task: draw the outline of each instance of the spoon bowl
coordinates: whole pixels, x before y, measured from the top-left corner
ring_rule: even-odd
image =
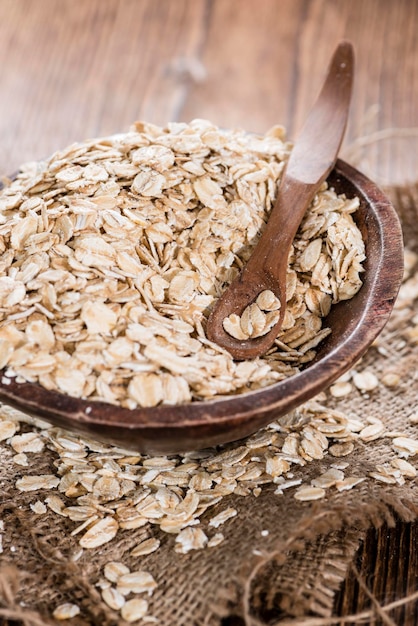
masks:
[[[298,374],[260,390],[206,401],[173,406],[161,405],[156,407],[131,410],[100,402],[84,400],[48,390],[35,383],[19,383],[0,372],[0,401],[31,415],[42,418],[58,426],[127,448],[146,453],[177,453],[211,446],[239,439],[252,433],[295,408],[329,386],[361,357],[385,325],[392,309],[403,276],[402,232],[396,212],[388,200],[375,184],[354,168],[339,160],[328,179],[329,185],[349,197],[359,196],[360,206],[354,215],[365,242],[367,259],[364,265],[363,284],[359,292],[350,300],[341,302],[333,307],[325,322],[333,331],[318,347],[316,358]]]

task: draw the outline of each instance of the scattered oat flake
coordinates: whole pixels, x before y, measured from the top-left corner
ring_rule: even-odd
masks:
[[[330,488],[338,482],[336,481],[340,481],[344,479],[344,472],[338,469],[331,468],[310,482],[313,487]]]
[[[325,489],[318,487],[303,486],[296,491],[294,495],[294,498],[301,501],[307,501],[316,500],[320,499],[324,497],[326,493]]]
[[[384,424],[380,422],[381,423],[376,423],[368,425],[360,431],[360,438],[364,441],[368,442],[373,441],[383,436],[386,430]]]
[[[206,534],[199,528],[193,527],[189,527],[180,531],[176,538],[175,551],[182,554],[185,554],[192,550],[196,550],[204,548],[208,541]]]
[[[21,491],[36,491],[40,489],[53,489],[57,487],[61,479],[53,475],[39,475],[37,476],[25,476],[21,478],[16,481],[16,487]]]
[[[104,518],[95,523],[81,538],[79,542],[81,547],[89,549],[96,548],[108,542],[116,536],[119,527],[117,521],[111,517],[104,517]]]
[[[59,496],[55,495],[51,495],[51,496],[46,497],[45,502],[50,509],[57,514],[66,517],[67,513],[63,510],[65,509],[65,505],[63,501]]]
[[[125,597],[116,589],[110,586],[110,587],[106,588],[102,590],[102,599],[111,609],[116,610],[120,610],[124,606],[125,602]]]
[[[23,466],[24,467],[28,467],[29,465],[29,460],[26,454],[24,453],[20,453],[13,456],[13,462],[17,465]]]
[[[237,510],[232,507],[228,507],[228,508],[214,516],[209,522],[209,526],[216,528],[225,523],[229,519],[237,515]]]
[[[122,575],[130,573],[130,569],[126,565],[121,562],[112,561],[107,563],[104,568],[104,574],[105,578],[111,582],[116,583]]]
[[[143,541],[134,548],[131,553],[132,556],[142,556],[150,554],[158,549],[160,545],[160,540],[153,538],[151,538]]]
[[[30,507],[32,511],[38,515],[46,514],[47,510],[47,509],[46,505],[42,502],[38,500],[38,501],[35,502],[30,504]]]
[[[350,441],[342,443],[336,443],[329,447],[329,452],[332,456],[337,457],[343,457],[349,455],[354,449],[354,443]]]
[[[13,436],[17,430],[18,430],[19,426],[18,422],[0,419],[0,441],[3,441]]]
[[[75,604],[69,603],[65,603],[60,605],[53,611],[53,615],[55,619],[60,620],[65,620],[70,619],[80,614],[80,608]]]
[[[397,482],[396,477],[391,475],[387,473],[377,472],[371,472],[370,471],[369,476],[380,482],[382,482],[388,484],[396,484]]]
[[[29,432],[19,435],[15,435],[11,440],[11,445],[17,453],[38,452],[42,451],[44,447],[44,443],[40,437],[34,432]]]
[[[291,488],[295,486],[301,485],[302,481],[302,479],[292,479],[294,480],[289,480],[278,483],[278,486],[274,493],[279,495],[283,493],[283,490]]]
[[[342,480],[337,481],[335,484],[337,490],[341,492],[342,491],[350,490],[351,489],[365,480],[366,480],[366,477],[358,477],[350,476],[352,477],[347,477]]]
[[[394,373],[387,373],[383,375],[381,379],[383,384],[388,387],[394,387],[398,386],[401,380],[401,378],[398,374]]]
[[[207,546],[209,548],[215,547],[217,546],[224,541],[225,537],[224,537],[223,533],[219,532],[209,539]]]
[[[417,475],[417,470],[412,464],[405,460],[400,458],[396,458],[391,461],[393,467],[400,470],[403,476],[405,476],[408,478],[415,478]]]
[[[413,439],[408,437],[397,437],[392,440],[392,444],[393,448],[399,455],[404,457],[413,456],[418,453],[418,440]]]
[[[157,584],[151,574],[145,571],[135,571],[121,575],[117,582],[117,589],[123,596],[128,595],[131,593],[138,593],[136,594],[147,592],[151,594],[157,586]]]
[[[359,372],[354,374],[353,378],[353,382],[356,387],[361,391],[371,391],[378,387],[379,383],[377,376],[373,372],[369,371]]]
[[[336,383],[330,387],[330,392],[333,397],[338,398],[343,397],[348,395],[352,392],[353,388],[352,384],[349,382],[338,382]]]
[[[134,598],[127,601],[123,606],[121,610],[121,617],[129,623],[131,623],[141,619],[147,614],[148,608],[148,604],[146,600]]]

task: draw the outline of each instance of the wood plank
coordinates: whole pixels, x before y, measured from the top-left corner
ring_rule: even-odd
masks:
[[[287,122],[290,118],[294,100],[293,93],[297,80],[297,69],[295,64],[298,54],[298,29],[306,10],[306,2],[299,0],[280,2],[276,0],[265,0],[257,3],[252,0],[230,0],[226,2],[218,1],[213,4],[202,59],[207,72],[206,80],[200,84],[195,84],[181,114],[181,119],[186,120],[198,116],[207,118],[224,127],[241,126],[251,131],[264,131],[274,124]]]
[[[2,83],[2,97],[0,101],[0,140],[3,147],[0,160],[0,170],[4,173],[13,171],[22,161],[42,158],[76,140],[123,130],[140,117],[159,124],[174,119],[187,93],[189,81],[182,78],[178,69],[178,61],[195,57],[205,19],[206,0],[187,1],[149,0],[116,2],[112,0],[59,0],[6,0],[0,4],[0,53],[3,60]]]
[[[300,128],[320,86],[331,52],[340,38],[348,38],[355,44],[357,59],[357,75],[349,126],[345,143],[347,156],[354,158],[373,177],[386,184],[399,183],[416,179],[418,168],[418,76],[416,59],[418,55],[418,38],[414,35],[418,24],[418,4],[412,0],[400,0],[396,3],[389,0],[340,0],[330,3],[326,0],[298,1],[294,2],[267,0],[261,3],[234,0],[214,3],[203,58],[208,74],[206,82],[194,86],[180,117],[186,120],[197,115],[209,118],[224,126],[242,126],[251,130],[263,131],[274,123],[284,123],[292,137]],[[379,133],[370,144],[351,146],[355,139],[371,135]],[[416,128],[405,137],[395,129]],[[383,142],[381,134],[389,136]]]
[[[223,126],[239,126],[255,131],[263,131],[275,123],[284,123],[292,137],[300,127],[321,83],[332,50],[342,37],[352,39],[357,51],[357,76],[346,146],[356,139],[392,128],[418,128],[418,39],[415,34],[418,23],[418,4],[413,0],[334,0],[214,0],[88,0],[3,0],[0,4],[0,51],[3,62],[0,110],[1,170],[5,172],[15,168],[24,160],[40,158],[75,140],[126,129],[133,120],[139,118],[162,124],[170,120],[206,117]],[[389,138],[345,153],[357,160],[368,173],[386,183],[399,183],[416,178],[418,167],[418,133],[396,138],[390,131]]]
[[[336,597],[334,615],[339,616],[352,615],[372,608],[371,599],[359,584],[357,574],[373,595],[379,604],[383,606],[418,592],[418,523],[409,524],[398,521],[395,527],[389,527],[385,525],[378,529],[370,529],[353,562],[354,567],[349,571],[345,581]],[[407,626],[413,626],[418,623],[418,602],[414,601],[397,607],[388,614],[395,624]],[[383,623],[378,620],[378,624]]]

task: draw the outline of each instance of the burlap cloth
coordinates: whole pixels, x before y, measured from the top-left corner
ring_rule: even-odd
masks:
[[[149,611],[162,626],[210,626],[277,623],[304,624],[308,616],[331,616],[335,593],[343,581],[350,563],[368,527],[386,522],[392,525],[396,517],[406,521],[415,520],[418,508],[418,485],[416,480],[407,480],[404,485],[392,485],[373,480],[367,480],[349,491],[329,490],[325,499],[314,502],[300,502],[294,499],[294,490],[288,489],[281,496],[273,495],[274,485],[264,486],[258,498],[232,495],[222,500],[221,507],[232,506],[238,510],[237,517],[221,527],[226,540],[215,548],[192,551],[185,555],[175,553],[173,536],[152,529],[152,534],[161,540],[161,549],[140,559],[140,567],[152,573],[158,585],[149,602]],[[75,626],[124,624],[119,613],[112,611],[102,600],[96,584],[107,561],[122,561],[133,569],[138,569],[138,559],[132,558],[130,551],[146,533],[143,528],[121,532],[113,541],[95,550],[85,550],[77,561],[71,559],[79,551],[78,538],[69,535],[76,524],[51,512],[36,516],[28,506],[34,500],[33,493],[22,493],[14,486],[22,470],[11,461],[10,446],[2,446],[0,450],[1,503],[0,518],[4,522],[3,543],[0,565],[0,622],[33,626],[57,623],[51,612],[62,602],[72,602],[80,606],[80,614],[67,622]],[[411,322],[409,317],[391,319],[380,341],[384,356],[373,346],[362,360],[361,367],[371,367],[378,376],[389,370],[397,372],[402,380],[395,388],[381,386],[367,397],[355,390],[349,396],[337,400],[328,396],[326,403],[362,417],[376,416],[383,420],[389,430],[402,432],[417,439],[418,429],[408,418],[417,411],[418,382],[417,371],[418,345],[400,340]],[[390,439],[384,438],[365,445],[359,442],[348,458],[351,474],[365,476],[379,464],[395,458]],[[403,223],[405,242],[410,249],[418,249],[418,185],[389,191]],[[326,455],[323,460],[309,463],[294,473],[306,482],[329,467],[331,461]],[[45,452],[31,461],[30,474],[50,473],[54,457],[53,452]],[[200,520],[203,529],[213,509]],[[417,300],[413,314],[418,315]]]

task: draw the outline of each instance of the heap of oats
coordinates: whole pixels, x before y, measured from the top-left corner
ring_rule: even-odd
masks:
[[[351,215],[359,205],[357,199],[346,199],[324,185],[315,198],[295,240],[290,257],[287,285],[288,306],[283,328],[272,350],[263,358],[236,364],[230,355],[205,338],[205,321],[213,303],[246,262],[267,220],[290,147],[283,139],[283,129],[276,127],[264,136],[221,130],[206,121],[197,120],[189,124],[170,124],[166,129],[137,123],[130,133],[73,145],[42,163],[28,164],[0,193],[0,366],[5,373],[73,396],[105,401],[129,408],[181,403],[262,388],[296,372],[300,366],[313,358],[316,345],[331,331],[321,325],[332,304],[351,297],[360,289],[364,244]],[[277,304],[267,292],[241,319],[227,320],[228,331],[241,337],[265,333],[275,320]]]

